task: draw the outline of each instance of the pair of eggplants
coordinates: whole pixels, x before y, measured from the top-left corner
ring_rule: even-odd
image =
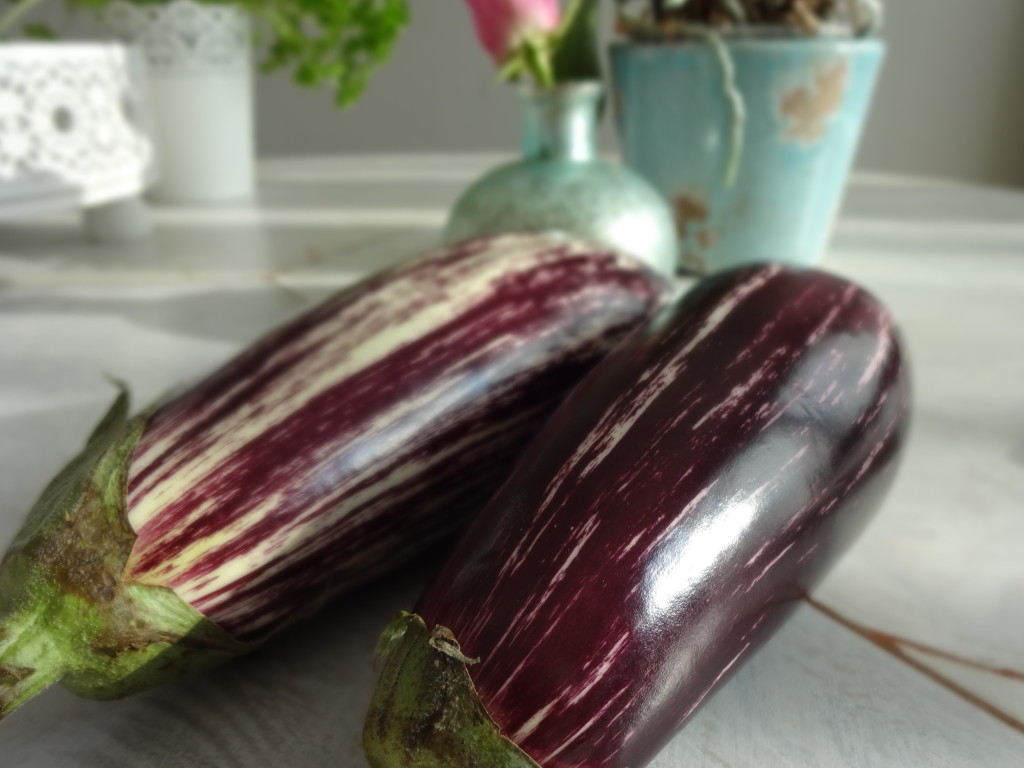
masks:
[[[544,235],[507,235],[463,243],[374,276],[271,333],[192,389],[133,417],[123,393],[80,453],[46,489],[0,565],[0,718],[55,681],[92,699],[120,697],[244,653],[298,617],[470,524],[416,608],[388,625],[377,648],[378,684],[363,731],[366,754],[373,768],[507,766],[638,768],[646,764],[707,697],[774,629],[865,524],[892,477],[907,422],[908,388],[898,337],[888,312],[859,287],[825,273],[768,265],[737,269],[705,279],[678,301],[667,303],[669,286],[629,259],[573,239]]]

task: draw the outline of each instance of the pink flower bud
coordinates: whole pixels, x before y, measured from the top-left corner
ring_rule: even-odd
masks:
[[[562,15],[558,0],[466,0],[472,13],[477,33],[483,46],[497,64],[502,64],[510,53],[524,38],[532,35],[550,33],[558,27]]]

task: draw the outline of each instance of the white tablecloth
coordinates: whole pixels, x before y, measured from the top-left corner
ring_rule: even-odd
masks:
[[[1024,677],[987,668],[1024,671],[1024,194],[885,176],[861,176],[852,185],[826,266],[867,286],[889,305],[903,326],[915,373],[915,420],[898,483],[868,531],[816,592],[821,609],[808,605],[699,713],[654,764],[655,768],[915,767],[1024,765]],[[155,211],[156,233],[149,241],[103,249],[84,243],[70,215],[0,227],[0,545],[8,540],[45,482],[77,449],[113,394],[109,375],[130,383],[138,406],[208,370],[262,332],[358,277],[433,244],[454,196],[496,158],[458,156],[272,160],[261,165],[258,203],[220,208],[166,208]],[[293,628],[260,652],[201,677],[112,704],[83,701],[54,688],[0,725],[0,765],[24,768],[365,766],[358,744],[362,716],[373,682],[369,659],[378,633],[397,609],[410,607],[432,560],[340,601],[321,617]]]

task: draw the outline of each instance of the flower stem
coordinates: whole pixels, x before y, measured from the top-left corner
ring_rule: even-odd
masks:
[[[15,26],[22,17],[28,13],[36,6],[47,0],[17,0],[7,11],[0,15],[0,39],[7,35],[9,31]]]
[[[701,32],[714,52],[719,63],[723,78],[723,90],[732,113],[730,128],[730,146],[724,174],[725,187],[732,187],[736,181],[743,152],[746,123],[746,106],[742,94],[737,86],[735,64],[731,55],[721,38],[714,30],[708,29]]]
[[[535,79],[538,87],[543,88],[553,87],[555,79],[549,52],[542,41],[531,39],[524,42],[522,53],[525,69],[531,73]]]
[[[728,48],[715,28],[702,24],[683,23],[676,25],[674,35],[692,36],[706,42],[712,50],[722,75],[722,90],[731,114],[729,133],[729,145],[723,177],[725,187],[732,187],[737,179],[744,149],[747,118],[746,102],[738,85],[735,62]],[[660,40],[665,39],[660,28],[650,21],[620,14],[618,21],[620,29],[630,36],[643,40]]]

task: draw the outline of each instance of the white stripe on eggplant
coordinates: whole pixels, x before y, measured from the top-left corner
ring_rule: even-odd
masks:
[[[753,267],[712,278],[667,316],[658,317],[597,369],[544,431],[533,452],[468,532],[417,609],[429,623],[449,627],[469,653],[485,659],[468,670],[487,710],[536,762],[549,768],[642,766],[648,762],[680,713],[687,717],[776,623],[782,613],[822,569],[806,562],[808,545],[828,564],[874,506],[884,482],[865,484],[870,472],[883,477],[901,441],[907,396],[898,347],[883,308],[862,291],[822,273]],[[632,635],[614,669],[601,663],[611,638]],[[593,524],[594,532],[577,555],[565,534]],[[855,389],[867,366],[872,387],[859,394]],[[816,539],[828,535],[837,538],[829,547],[816,547]],[[834,499],[857,500],[841,513]]]
[[[525,402],[498,423],[485,423],[491,410],[516,402],[517,392],[545,373],[596,359],[660,298],[660,289],[635,262],[561,236],[514,235],[494,238],[407,265],[314,310],[322,315],[276,333],[293,333],[279,347],[240,361],[248,367],[238,381],[209,379],[214,397],[202,397],[203,385],[169,405],[171,418],[157,413],[133,457],[129,475],[128,518],[139,538],[126,566],[126,577],[138,583],[169,587],[212,620],[242,635],[273,625],[270,615],[295,609],[290,604],[274,609],[270,591],[328,543],[361,539],[367,551],[379,552],[380,541],[395,549],[402,536],[362,530],[407,489],[423,489],[439,470],[463,471],[458,463],[474,450],[488,456],[486,440],[501,444],[506,430],[518,434],[543,417]],[[308,414],[312,405],[365,372],[400,359],[402,381],[418,382],[408,393],[360,419],[339,411],[341,430],[313,441],[300,455],[283,457],[268,477],[237,474],[270,434],[317,427]],[[453,410],[469,433],[450,434]],[[209,522],[223,503],[230,504],[230,517]],[[361,564],[361,555],[348,553],[348,568]],[[438,370],[438,354],[453,362]],[[453,523],[441,520],[437,530],[446,531]],[[239,486],[241,476],[258,487]],[[443,447],[425,448],[443,437]]]

